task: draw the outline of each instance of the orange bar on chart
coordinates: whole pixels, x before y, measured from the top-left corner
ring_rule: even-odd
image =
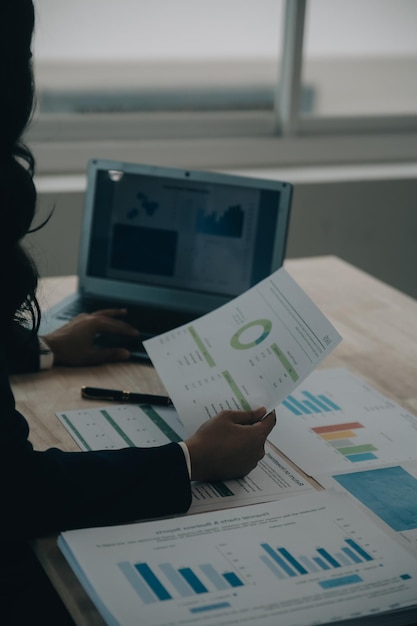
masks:
[[[339,431],[335,433],[324,433],[320,435],[321,438],[327,441],[331,441],[343,439],[349,439],[358,435],[352,431]]]
[[[337,424],[319,427],[312,428],[312,431],[318,434],[328,433],[339,432],[347,430],[355,430],[353,429],[363,428],[363,425],[357,422],[353,422],[351,423]]]

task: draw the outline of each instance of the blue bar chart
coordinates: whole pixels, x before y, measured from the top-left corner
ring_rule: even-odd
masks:
[[[245,626],[249,625],[282,626],[347,623],[391,624],[393,609],[401,616],[400,624],[415,620],[417,565],[415,554],[406,548],[344,493],[325,488],[320,492],[244,507],[191,516],[179,516],[134,524],[69,531],[59,536],[58,545],[67,560],[76,560],[79,575],[86,578],[82,583],[108,624],[168,626]]]
[[[128,561],[118,562],[118,567],[133,588],[144,604],[150,604],[167,601],[179,598],[185,598],[243,587],[245,583],[235,571],[221,571],[208,562],[192,567],[175,567],[170,563],[166,562],[151,566],[144,562],[132,563]]]
[[[281,403],[292,413],[297,416],[304,415],[310,415],[316,413],[325,413],[342,410],[340,406],[339,406],[326,395],[324,394],[314,394],[303,389],[300,393],[298,398],[292,394],[288,395],[286,399]]]
[[[281,580],[322,572],[328,572],[332,570],[339,570],[344,567],[351,567],[360,563],[366,563],[374,560],[373,556],[366,551],[358,542],[351,538],[346,538],[336,551],[319,546],[310,555],[296,555],[290,550],[284,547],[274,547],[269,543],[260,543],[261,549],[260,559],[277,578]],[[332,579],[335,586],[339,580],[338,585],[349,584],[360,581],[360,578],[348,575]]]
[[[240,238],[242,236],[244,219],[244,210],[240,204],[236,204],[228,207],[222,211],[212,210],[208,212],[202,207],[197,212],[196,226],[197,232],[206,234],[219,236]]]

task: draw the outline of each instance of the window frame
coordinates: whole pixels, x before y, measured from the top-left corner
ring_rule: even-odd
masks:
[[[407,115],[319,118],[300,116],[300,100],[304,29],[307,0],[286,0],[283,25],[284,30],[280,74],[277,78],[274,109],[270,111],[169,112],[43,115],[35,118],[28,132],[27,141],[35,153],[38,175],[83,173],[87,162],[92,156],[173,166],[217,169],[238,168],[314,166],[322,164],[382,163],[404,161],[417,161],[417,115]]]

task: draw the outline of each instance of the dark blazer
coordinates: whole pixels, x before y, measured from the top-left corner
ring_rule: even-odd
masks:
[[[8,367],[10,373],[19,373],[32,372],[38,370],[40,361],[39,356],[39,345],[37,337],[31,331],[17,323],[13,323],[10,332],[5,333],[4,342]]]
[[[89,452],[66,452],[53,448],[42,452],[32,449],[27,421],[16,409],[8,378],[10,371],[36,369],[39,365],[36,336],[29,344],[22,342],[23,335],[19,332],[17,341],[3,337],[0,343],[0,453],[1,499],[0,532],[2,536],[17,541],[67,529],[120,523],[186,512],[191,504],[191,487],[184,454],[179,445],[174,443],[155,448],[128,448],[120,450]]]

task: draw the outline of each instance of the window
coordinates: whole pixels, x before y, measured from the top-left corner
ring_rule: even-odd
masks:
[[[314,100],[311,114],[319,117],[413,115],[417,112],[417,40],[416,36],[417,4],[411,0],[334,0],[310,0],[306,18],[303,70],[303,82],[313,86]]]
[[[70,3],[60,0],[38,0],[38,27],[35,42],[38,84],[40,88],[40,108],[42,113],[81,113],[145,111],[273,109],[275,88],[277,78],[283,4],[282,0],[259,0],[255,3],[250,0],[213,0],[209,3],[189,0],[155,0],[143,2],[135,0],[74,0]]]
[[[38,107],[28,140],[34,148],[40,173],[82,173],[90,157],[105,157],[169,165],[226,168],[417,159],[417,45],[412,28],[417,19],[417,4],[412,0],[238,0],[212,0],[209,4],[200,0],[71,0],[36,0],[37,25],[34,46]]]

